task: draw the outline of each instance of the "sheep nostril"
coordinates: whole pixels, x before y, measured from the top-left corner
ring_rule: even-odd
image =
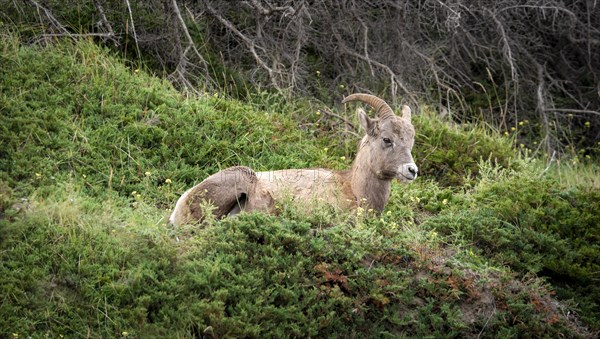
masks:
[[[408,170],[411,174],[416,175],[418,171],[416,167],[412,166],[408,166]]]

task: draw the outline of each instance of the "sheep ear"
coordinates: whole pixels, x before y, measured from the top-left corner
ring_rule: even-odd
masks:
[[[357,111],[358,116],[361,127],[366,131],[367,135],[372,136],[376,136],[378,128],[377,123],[378,125],[378,120],[369,118],[363,109],[359,108]]]
[[[411,122],[411,109],[409,106],[405,105],[403,105],[402,110],[402,118],[408,121],[409,122]]]

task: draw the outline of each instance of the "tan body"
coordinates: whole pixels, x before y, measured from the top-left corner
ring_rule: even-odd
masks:
[[[415,179],[418,171],[410,153],[414,140],[414,131],[410,122],[410,108],[404,105],[402,118],[396,117],[389,106],[379,98],[364,94],[354,94],[343,101],[358,100],[363,101],[373,106],[380,115],[380,119],[369,119],[363,111],[359,109],[359,118],[366,133],[359,145],[357,155],[350,170],[344,171],[334,171],[326,169],[295,169],[261,172],[255,172],[250,168],[242,166],[232,167],[212,175],[199,184],[185,192],[178,200],[169,222],[182,225],[204,219],[201,206],[206,201],[216,206],[212,216],[218,218],[239,213],[243,211],[261,211],[274,214],[276,203],[292,200],[293,203],[308,206],[312,203],[322,203],[336,206],[342,209],[350,209],[364,202],[364,206],[382,212],[389,198],[392,179],[410,182]]]
[[[264,190],[268,191],[275,201],[282,201],[289,198],[300,203],[311,201],[323,201],[332,204],[337,204],[340,197],[335,193],[339,191],[340,179],[336,173],[326,169],[319,168],[317,169],[293,169],[263,172],[257,172],[258,181],[257,186]]]

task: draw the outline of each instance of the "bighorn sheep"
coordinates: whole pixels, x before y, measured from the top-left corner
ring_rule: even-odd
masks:
[[[414,129],[411,123],[411,109],[405,105],[402,109],[402,117],[397,117],[389,105],[381,99],[373,95],[358,93],[347,97],[341,102],[361,101],[372,106],[379,116],[374,119],[369,118],[363,109],[358,110],[359,123],[366,132],[359,144],[357,154],[350,170],[336,171],[325,169],[293,169],[262,172],[255,172],[247,167],[239,166],[228,168],[210,176],[200,183],[187,191],[179,198],[168,222],[175,224],[183,224],[203,219],[201,204],[206,201],[214,205],[213,216],[217,218],[236,214],[242,211],[263,211],[269,213],[276,213],[275,202],[289,196],[295,201],[302,202],[314,199],[346,209],[358,207],[371,208],[378,212],[382,212],[390,196],[391,180],[396,179],[405,182],[411,182],[417,177],[418,169],[413,160],[411,153],[414,142]]]

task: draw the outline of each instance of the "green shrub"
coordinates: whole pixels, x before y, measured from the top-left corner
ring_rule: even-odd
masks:
[[[530,165],[525,165],[521,171],[512,171],[492,166],[488,163],[482,165],[482,179],[474,188],[470,202],[426,220],[421,226],[452,235],[476,246],[487,257],[502,265],[507,265],[522,273],[532,272],[547,277],[557,288],[560,297],[577,296],[576,300],[588,300],[580,303],[582,317],[594,325],[600,317],[600,289],[593,282],[599,278],[600,266],[600,246],[598,242],[600,235],[600,194],[596,189],[583,187],[564,189],[552,178],[537,171]]]
[[[422,178],[432,178],[445,186],[459,186],[473,182],[479,171],[479,160],[490,160],[497,163],[505,168],[514,168],[515,153],[510,140],[496,136],[482,127],[473,125],[457,125],[437,119],[429,114],[426,107],[423,114],[414,116],[412,120],[415,127],[416,134],[413,155],[419,168],[419,173]]]
[[[0,117],[0,141],[4,146],[0,151],[0,179],[19,189],[19,194],[26,195],[36,188],[70,176],[87,183],[87,187],[92,194],[102,195],[106,189],[113,189],[125,196],[134,191],[158,197],[161,205],[169,205],[179,192],[219,169],[235,165],[249,165],[259,170],[295,167],[313,167],[320,163],[327,163],[314,138],[297,129],[293,120],[285,112],[258,111],[250,105],[209,95],[193,100],[186,100],[167,83],[140,72],[129,70],[103,50],[86,41],[75,46],[67,44],[48,48],[43,53],[33,48],[10,50],[2,57],[0,97],[3,103],[3,113]],[[164,184],[167,177],[173,183],[168,191]]]
[[[539,335],[582,334],[561,315],[562,310],[552,303],[544,286],[531,282],[526,284],[513,280],[510,272],[488,267],[480,258],[459,248],[446,246],[438,235],[384,220],[355,218],[327,229],[317,230],[308,221],[256,214],[243,214],[236,218],[213,223],[210,227],[169,229],[155,222],[162,213],[142,201],[135,205],[117,195],[104,201],[86,195],[76,186],[68,184],[42,200],[32,199],[30,211],[1,221],[0,246],[12,250],[0,252],[2,285],[7,297],[0,307],[0,328],[25,336],[100,336],[187,337],[208,335],[217,336],[347,336],[467,336],[483,333],[486,337],[499,333]]]
[[[2,218],[2,216],[5,210],[8,209],[11,204],[13,200],[13,192],[6,182],[0,180],[0,218]]]
[[[592,227],[597,221],[597,192],[582,190],[565,191],[526,170],[532,166],[512,161],[503,139],[497,145],[481,129],[474,132],[447,126],[431,117],[416,117],[420,166],[426,175],[411,186],[395,184],[386,213],[376,217],[365,210],[346,213],[325,207],[310,215],[284,205],[279,216],[243,214],[236,218],[174,228],[164,225],[168,210],[185,189],[220,168],[241,164],[260,170],[319,166],[340,167],[348,164],[352,148],[333,137],[318,139],[315,131],[298,129],[296,120],[304,103],[289,103],[267,93],[258,93],[249,104],[209,94],[186,99],[165,82],[128,68],[106,51],[86,42],[60,44],[42,49],[0,39],[0,110],[0,196],[3,210],[0,220],[0,283],[6,298],[0,304],[0,332],[28,336],[168,337],[229,336],[442,336],[581,336],[591,335],[565,315],[571,309],[551,299],[549,288],[531,275],[516,277],[497,263],[508,264],[520,272],[533,271],[553,277],[555,283],[564,271],[577,301],[592,312],[586,319],[595,319],[593,283],[588,297],[582,295],[582,282],[593,281],[597,255]],[[513,170],[507,171],[475,164],[478,158],[491,158]],[[579,216],[589,226],[587,231],[572,223]],[[584,263],[589,271],[577,274],[575,262]],[[449,152],[454,147],[472,158]],[[546,250],[556,251],[557,255],[539,255]],[[525,184],[522,196],[515,183]],[[540,217],[547,225],[535,225]],[[523,229],[517,238],[513,229]]]

